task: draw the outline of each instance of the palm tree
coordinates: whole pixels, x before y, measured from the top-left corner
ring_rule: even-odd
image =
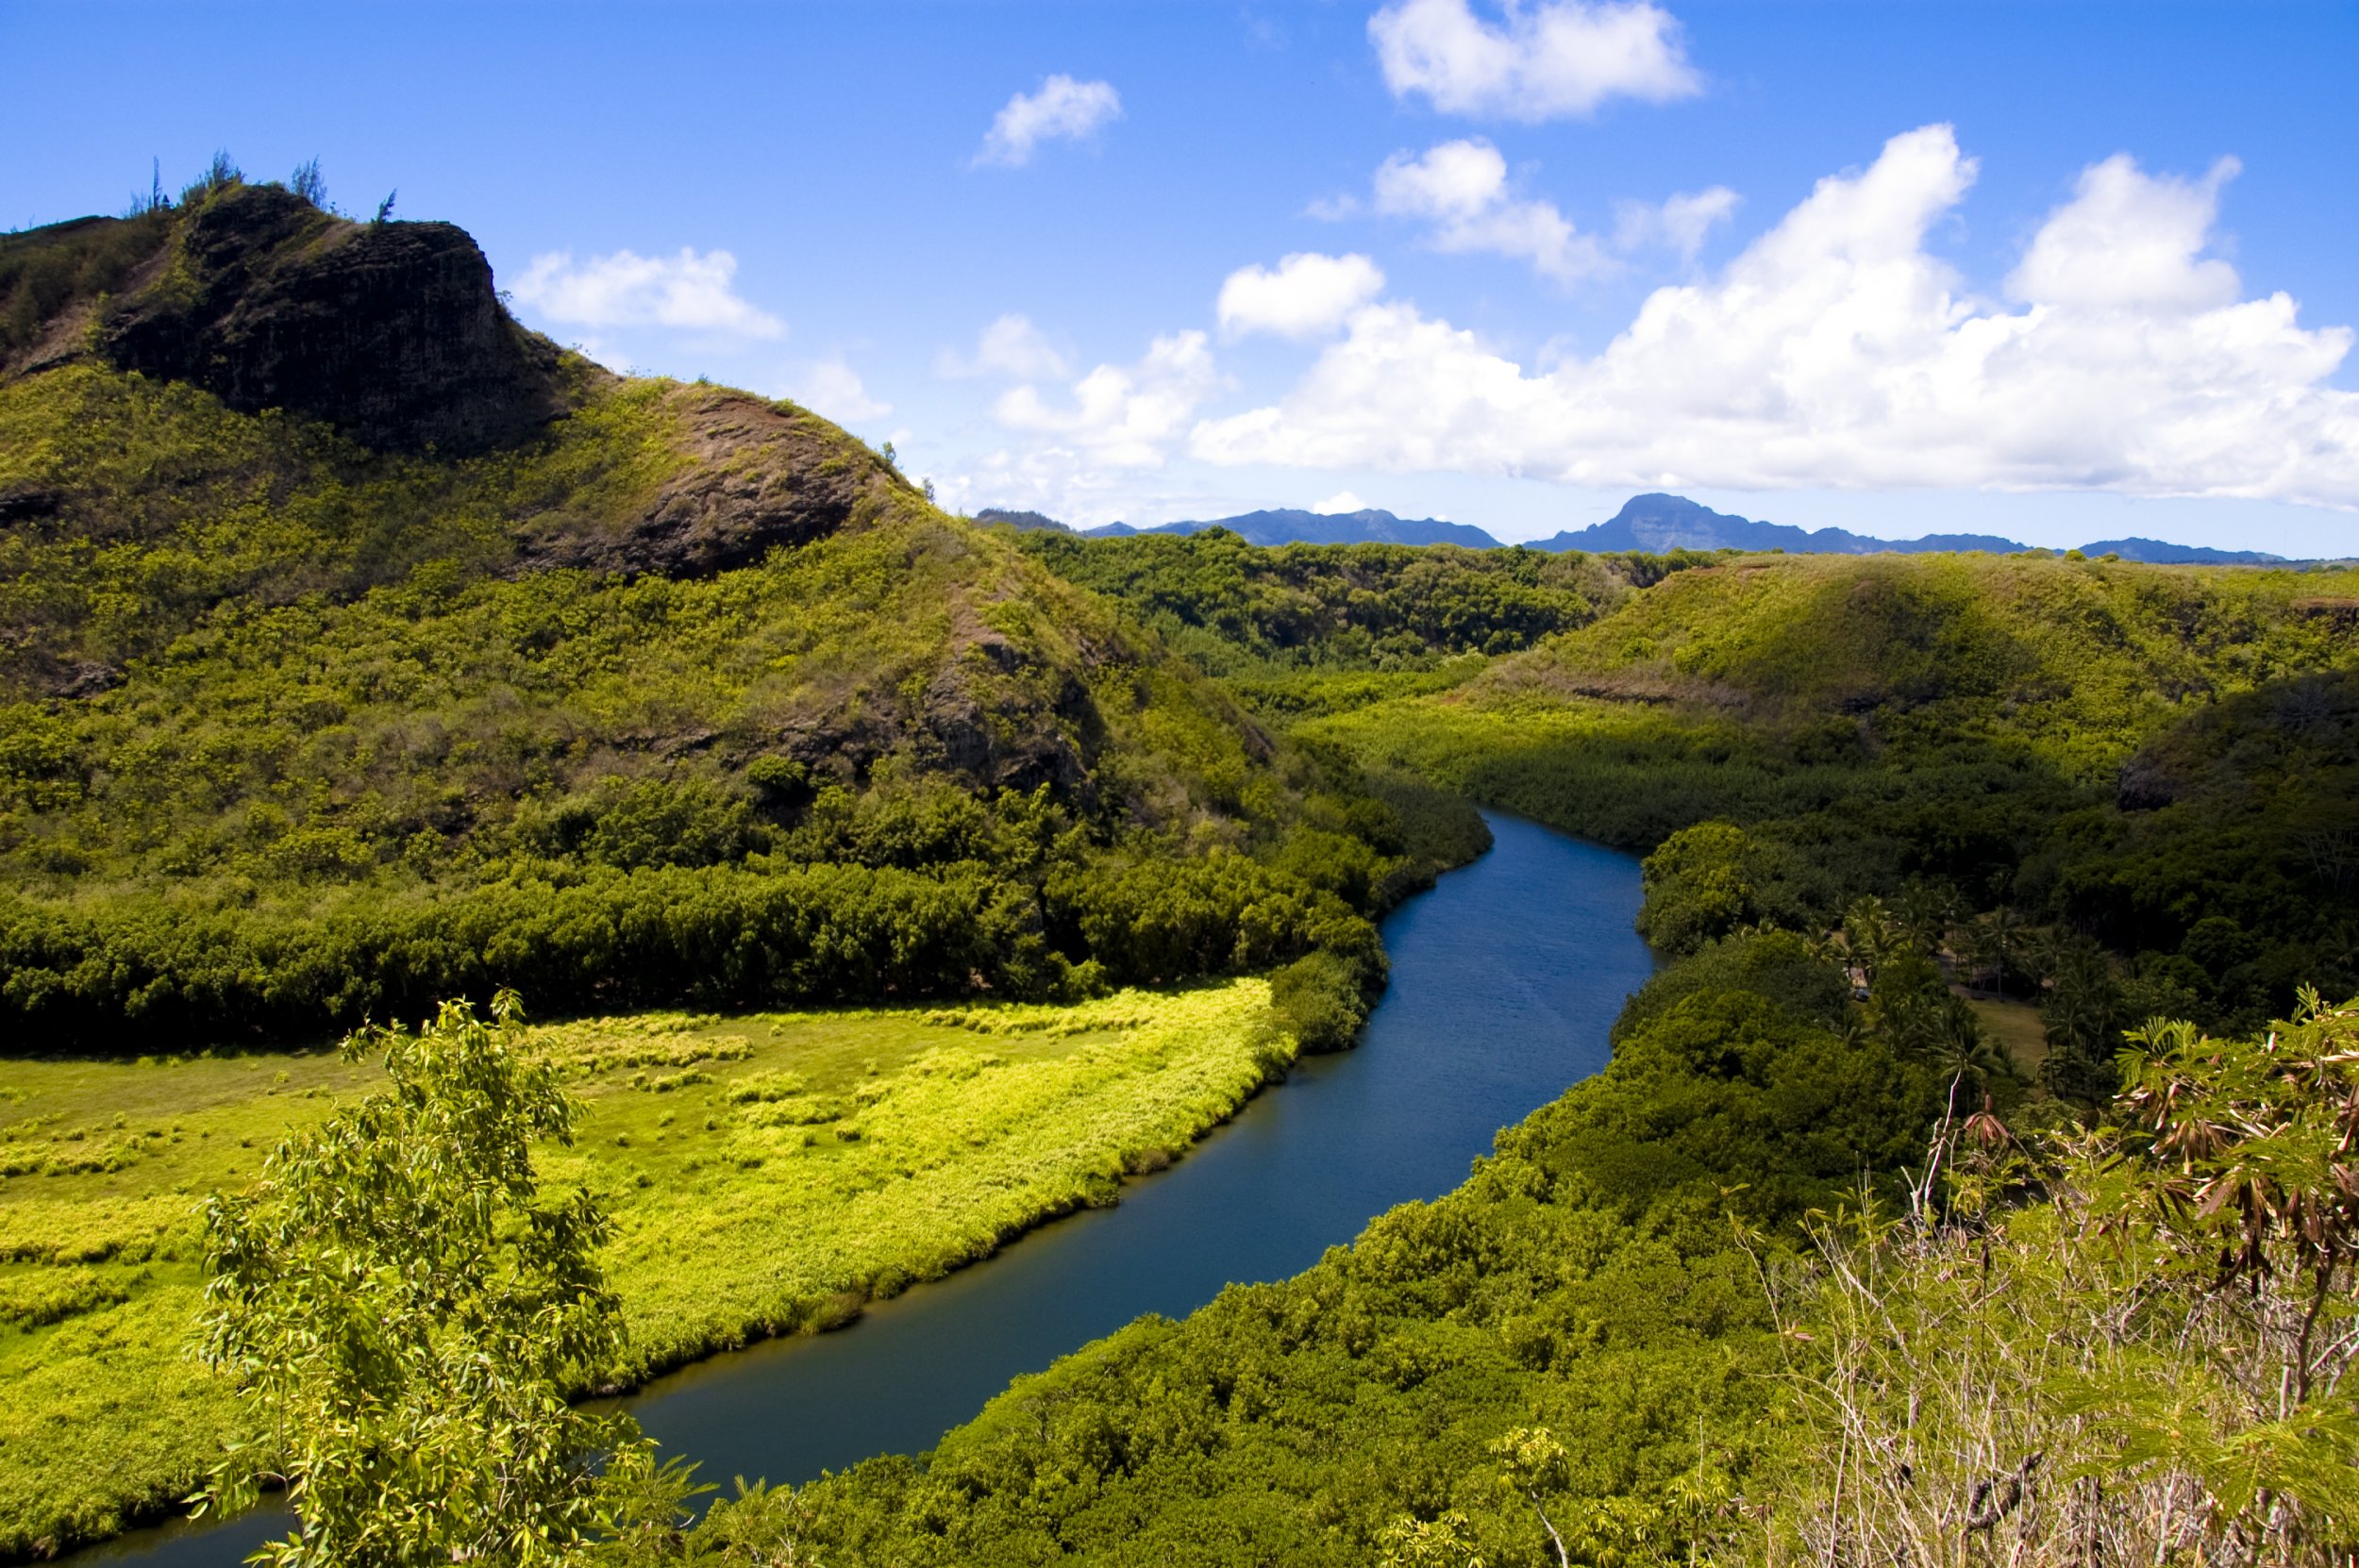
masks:
[[[2003,997],[2010,974],[2021,975],[2026,946],[2023,916],[2014,909],[2004,906],[1973,917],[1961,927],[1957,943],[1961,977],[1977,990],[1989,989]],[[1974,984],[1976,980],[1987,976],[1992,983],[1987,989]]]
[[[1864,971],[1871,986],[1877,970],[1908,950],[1907,939],[1885,902],[1872,894],[1854,901],[1845,911],[1842,930],[1851,963]]]
[[[1955,891],[1945,884],[1916,879],[1908,883],[1891,906],[1891,917],[1903,937],[1918,949],[1932,956],[1940,950],[1959,902]]]
[[[2083,1101],[2107,1099],[2120,1089],[2114,1058],[2122,1042],[2122,998],[2109,958],[2093,941],[2076,936],[2058,941],[2049,965],[2048,994],[2040,1012],[2049,1049],[2042,1069],[2042,1079],[2052,1093]]]

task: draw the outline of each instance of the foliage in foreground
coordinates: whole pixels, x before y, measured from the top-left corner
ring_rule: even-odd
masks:
[[[1888,1044],[1818,983],[1795,938],[1749,938],[1701,981],[1675,967],[1621,1037],[1610,1070],[1503,1135],[1465,1186],[1431,1205],[1403,1205],[1296,1280],[1233,1289],[1181,1324],[1149,1317],[1016,1386],[928,1457],[878,1459],[797,1490],[742,1488],[694,1532],[609,1543],[598,1561],[1360,1563],[1653,1568],[1743,1562],[2346,1567],[2359,1556],[2359,1425],[2346,1379],[2359,1349],[2359,1007],[2317,1006],[2262,1039],[2228,1041],[2157,1023],[2124,1061],[2130,1085],[2106,1126],[2020,1136],[1961,1103],[1957,1075]],[[669,1523],[684,1477],[638,1500]],[[1854,1156],[1890,1176],[1860,1191]]]
[[[2181,1022],[2135,1034],[2113,1125],[2021,1145],[1987,1118],[1945,1129],[1935,1154],[1962,1163],[1946,1203],[1888,1219],[1870,1209],[1817,1217],[1815,1267],[1790,1279],[1783,1307],[1812,1338],[1790,1366],[1799,1445],[1780,1488],[1772,1545],[1802,1560],[1958,1565],[1998,1560],[2041,1568],[2129,1562],[2335,1567],[2359,1560],[2359,1409],[2349,1382],[2359,1346],[2359,1005],[2328,1010],[2312,993],[2297,1018],[2259,1039],[2213,1040]]]
[[[610,1232],[605,1213],[586,1193],[544,1194],[533,1162],[535,1143],[571,1143],[577,1116],[556,1070],[515,1050],[516,998],[503,993],[488,1025],[456,1003],[420,1030],[373,1029],[345,1043],[350,1056],[380,1052],[391,1087],[280,1143],[253,1190],[207,1204],[204,1353],[257,1411],[260,1442],[220,1464],[206,1502],[232,1511],[251,1505],[260,1482],[283,1481],[299,1527],[257,1556],[278,1568],[400,1568],[455,1561],[522,1565],[561,1562],[594,1522],[596,1478],[584,1460],[637,1440],[634,1422],[577,1410],[567,1395],[614,1353],[622,1330],[619,1305],[594,1256]]]
[[[1268,981],[1248,977],[1169,993],[1123,992],[1074,1006],[1000,1004],[737,1015],[654,1014],[530,1026],[525,1047],[558,1070],[579,1112],[573,1146],[538,1145],[533,1156],[548,1191],[587,1191],[609,1215],[613,1237],[600,1257],[624,1310],[627,1340],[587,1381],[611,1387],[768,1333],[812,1331],[843,1321],[863,1303],[971,1260],[1046,1216],[1114,1198],[1125,1171],[1160,1166],[1237,1109],[1295,1048]],[[201,1240],[191,1213],[204,1192],[244,1187],[276,1142],[382,1085],[375,1066],[311,1052],[105,1062],[14,1062],[1,1092],[0,1229],[0,1556],[21,1556],[107,1534],[195,1490],[225,1440],[258,1443],[223,1384],[178,1349],[200,1305]]]

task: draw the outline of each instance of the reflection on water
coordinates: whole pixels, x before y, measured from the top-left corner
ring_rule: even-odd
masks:
[[[1119,1208],[1071,1215],[1020,1240],[993,1259],[876,1307],[851,1328],[813,1338],[775,1341],[711,1359],[659,1381],[627,1403],[665,1452],[698,1460],[708,1480],[741,1476],[795,1483],[877,1453],[924,1451],[1009,1383],[1147,1311],[1184,1316],[1230,1282],[1284,1278],[1357,1234],[1368,1218],[1402,1201],[1433,1197],[1458,1184],[1495,1133],[1604,1065],[1609,1025],[1653,962],[1631,927],[1640,897],[1635,860],[1513,818],[1490,816],[1495,849],[1396,912],[1384,926],[1393,982],[1356,1051],[1308,1061],[1165,1173],[1126,1185]],[[137,1561],[144,1568],[227,1568],[281,1523],[275,1517],[185,1533],[141,1532],[77,1560]]]

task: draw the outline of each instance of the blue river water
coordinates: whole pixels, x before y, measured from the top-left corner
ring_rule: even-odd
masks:
[[[1654,965],[1633,927],[1641,892],[1634,859],[1511,817],[1488,815],[1495,847],[1393,913],[1383,926],[1393,980],[1354,1051],[1308,1060],[1164,1172],[1126,1184],[1119,1206],[1061,1218],[947,1279],[916,1287],[836,1333],[762,1343],[662,1377],[625,1402],[665,1453],[697,1460],[706,1477],[800,1482],[878,1453],[925,1451],[1010,1383],[1146,1312],[1184,1316],[1231,1282],[1276,1279],[1299,1272],[1388,1208],[1454,1188],[1496,1134],[1605,1064],[1610,1023]],[[75,1556],[76,1563],[133,1563],[148,1568],[228,1568],[287,1522],[274,1509],[221,1526],[158,1526]]]

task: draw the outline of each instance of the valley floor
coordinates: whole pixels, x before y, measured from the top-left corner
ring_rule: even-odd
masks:
[[[1268,982],[1246,978],[1173,991],[1129,991],[1074,1007],[1012,1005],[718,1015],[649,1014],[536,1027],[534,1043],[566,1065],[587,1113],[575,1147],[544,1151],[544,1176],[594,1191],[617,1221],[609,1264],[630,1324],[621,1384],[761,1335],[823,1329],[856,1315],[862,1304],[985,1256],[1008,1238],[1060,1212],[1113,1200],[1125,1172],[1157,1167],[1239,1109],[1297,1049],[1270,1010]],[[188,1494],[239,1420],[226,1390],[185,1351],[202,1284],[198,1207],[207,1193],[250,1182],[278,1138],[374,1085],[376,1070],[326,1052],[85,1062],[8,1061],[0,1102],[0,1372],[13,1394],[0,1409],[0,1555],[24,1556],[106,1535]]]

